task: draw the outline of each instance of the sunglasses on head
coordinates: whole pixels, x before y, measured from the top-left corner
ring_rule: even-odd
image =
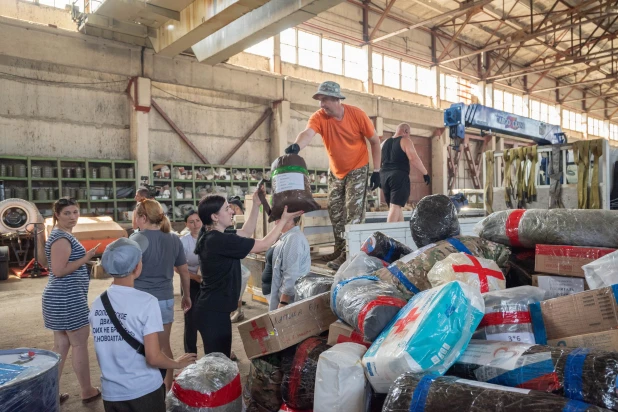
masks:
[[[77,203],[76,199],[72,198],[60,198],[57,202],[59,206],[76,205]]]

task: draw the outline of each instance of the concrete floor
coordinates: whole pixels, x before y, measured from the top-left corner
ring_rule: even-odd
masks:
[[[21,279],[11,276],[8,280],[0,282],[0,328],[2,332],[0,336],[0,349],[10,349],[24,347],[37,348],[51,350],[53,346],[53,335],[51,331],[45,329],[43,325],[41,302],[41,295],[47,283],[47,278],[31,279]],[[99,401],[86,406],[81,403],[79,395],[80,391],[75,375],[72,369],[69,354],[61,379],[60,385],[61,393],[70,393],[70,399],[62,405],[61,412],[88,411],[104,412],[103,403]],[[178,356],[184,351],[183,344],[184,319],[180,304],[180,286],[179,277],[175,276],[174,286],[175,292],[175,319],[172,331],[172,347],[174,355]],[[243,381],[249,372],[249,362],[245,354],[236,326],[233,324],[233,349],[239,359],[238,363]],[[247,293],[244,298],[247,303],[244,309],[246,320],[267,311],[267,305],[251,301],[251,296]],[[92,337],[89,341],[89,352],[91,376],[94,386],[100,387],[100,372],[93,346]],[[90,303],[110,285],[111,279],[102,280],[92,279],[90,283],[89,296]],[[203,346],[198,335],[198,356],[203,354]]]

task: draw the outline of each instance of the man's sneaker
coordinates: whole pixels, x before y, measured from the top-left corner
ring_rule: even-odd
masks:
[[[330,254],[321,256],[319,257],[324,261],[329,262],[334,260],[338,258],[342,253],[343,250],[340,248],[335,248],[334,252]]]
[[[232,323],[236,323],[241,321],[245,319],[244,312],[241,310],[237,310],[231,313],[231,321]]]
[[[342,264],[346,261],[346,253],[341,253],[338,258],[327,263],[328,267],[334,270],[338,270]]]

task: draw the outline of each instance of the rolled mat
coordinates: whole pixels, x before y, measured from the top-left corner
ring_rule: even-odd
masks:
[[[330,291],[334,280],[333,276],[322,275],[313,273],[309,273],[297,279],[295,283],[295,302],[302,300]]]
[[[290,363],[286,358],[282,366],[284,373],[281,389],[283,401],[286,406],[295,410],[309,410],[313,409],[314,396],[317,367],[320,354],[331,347],[327,344],[325,338],[315,337],[311,337],[300,343],[297,348],[295,354]]]
[[[618,396],[616,392],[618,369],[618,353],[601,351],[584,348],[551,347],[543,345],[521,344],[513,342],[503,342],[472,340],[464,353],[447,373],[462,378],[506,386],[550,392],[575,400],[618,411]]]
[[[507,247],[478,237],[461,235],[428,245],[413,252],[394,262],[386,268],[378,270],[372,274],[385,282],[395,286],[401,292],[409,297],[424,290],[433,287],[426,276],[436,263],[444,259],[452,253],[464,252],[473,256],[493,260],[501,268],[505,267],[508,262],[511,250]]]
[[[177,376],[166,398],[166,407],[168,412],[236,412],[242,408],[242,393],[240,376],[237,364],[221,353],[212,353],[203,357],[194,364],[187,367]]]
[[[367,255],[375,257],[387,262],[387,263],[391,263],[412,252],[411,248],[391,237],[377,231],[365,241],[361,247],[361,251],[365,252]]]
[[[376,392],[387,393],[390,385],[404,372],[443,374],[464,351],[473,333],[482,319],[484,312],[484,304],[479,290],[458,281],[454,281],[415,295],[382,332],[365,354],[362,361],[367,378]]]
[[[321,209],[313,198],[309,181],[307,167],[303,158],[298,155],[292,154],[286,154],[276,159],[273,163],[271,167],[272,172],[271,177],[273,191],[271,212],[269,218],[270,222],[280,219],[285,207],[288,206],[288,212],[304,211],[305,213]]]
[[[403,306],[407,304],[407,299],[396,288],[381,281],[377,278],[372,276],[361,276],[341,281],[333,287],[331,295],[331,309],[341,320],[351,326],[361,334],[363,341],[373,342],[380,333],[391,321]]]
[[[422,412],[427,411],[492,412],[600,412],[609,410],[587,404],[583,402],[571,400],[539,391],[509,388],[497,385],[486,384],[454,377],[442,377],[434,375],[419,375],[411,373],[405,373],[396,380],[390,389],[382,411],[387,412]]]
[[[556,209],[547,210],[540,209],[516,209],[492,213],[476,225],[474,230],[482,238],[506,245],[518,247],[533,248],[538,244],[618,248],[618,211],[604,210]]]
[[[546,294],[545,290],[532,286],[522,286],[509,289],[485,293],[483,297],[485,304],[485,314],[477,331],[474,335],[474,339],[527,343],[536,343],[534,335],[529,305],[543,300]]]
[[[410,221],[410,226],[413,239],[417,247],[422,247],[432,243],[452,237],[460,234],[460,227],[455,206],[447,196],[438,194],[423,197],[418,203],[412,214]]]

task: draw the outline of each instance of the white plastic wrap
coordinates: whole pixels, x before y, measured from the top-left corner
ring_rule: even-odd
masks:
[[[363,363],[367,377],[376,392],[385,394],[397,377],[406,372],[443,374],[465,350],[484,313],[484,302],[478,289],[458,281],[454,281],[438,287],[424,291],[414,296],[382,332],[363,357]]]
[[[251,277],[251,273],[249,269],[243,265],[241,263],[241,285],[239,301],[242,297],[245,291],[250,277]]]
[[[237,364],[221,353],[212,353],[203,357],[194,364],[187,367],[178,375],[166,397],[167,412],[239,412],[242,407],[242,393],[240,376]]]
[[[506,289],[506,280],[504,275],[498,266],[494,261],[462,253],[452,253],[443,260],[436,263],[427,275],[429,281],[433,287],[439,286],[449,282],[457,280],[479,289],[481,293]]]
[[[614,284],[618,284],[618,251],[615,251],[596,260],[582,267],[584,271],[586,280],[590,289],[597,289],[613,285]],[[618,230],[618,227],[613,229]]]
[[[333,287],[339,282],[343,280],[355,277],[364,276],[373,274],[377,270],[386,267],[388,263],[378,258],[369,256],[364,252],[361,251],[349,260],[343,263],[337,271],[334,280]]]
[[[522,286],[513,288],[491,292],[482,294],[485,304],[485,315],[477,331],[474,335],[474,339],[528,343],[536,343],[534,336],[529,308],[529,304],[543,301],[547,292],[537,287],[531,286]]]
[[[365,346],[354,343],[341,343],[322,353],[319,358],[316,376],[314,399],[314,411],[343,412],[364,412],[366,380],[361,360],[366,350]]]

